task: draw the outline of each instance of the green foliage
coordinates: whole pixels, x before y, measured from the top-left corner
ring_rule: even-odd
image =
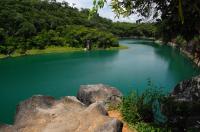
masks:
[[[144,37],[142,36],[149,37],[154,37],[157,31],[157,29],[155,25],[156,24],[150,23],[144,23],[140,24],[134,23],[116,22],[117,23],[113,23],[113,26],[111,30],[112,33],[115,34],[120,37]]]
[[[135,92],[132,92],[130,95],[123,97],[122,102],[120,105],[120,110],[122,114],[123,118],[130,126],[135,127],[138,131],[145,132],[153,131],[154,132],[158,132],[168,130],[163,126],[165,129],[161,129],[161,126],[154,124],[154,105],[155,101],[162,102],[163,102],[165,98],[165,94],[163,94],[162,90],[153,85],[151,82],[149,82],[148,87],[143,93],[139,95]]]
[[[32,23],[28,22],[24,22],[20,24],[19,27],[18,31],[16,33],[17,36],[24,36],[22,37],[26,38],[30,37],[36,33],[36,29],[34,25]]]
[[[139,113],[139,107],[138,109],[139,101],[137,94],[134,92],[132,92],[129,96],[123,97],[121,107],[120,105],[120,110],[122,114],[124,120],[129,123],[131,124],[135,124],[137,122],[141,121],[141,117]]]
[[[92,19],[88,19],[89,13],[89,9],[83,9],[79,11],[78,8],[70,7],[67,2],[58,2],[50,0],[1,0],[0,3],[0,54],[12,54],[15,50],[19,51],[24,54],[25,54],[27,50],[38,48],[36,49],[44,49],[49,46],[62,46],[81,47],[85,47],[88,39],[94,48],[104,48],[117,47],[119,46],[117,38],[113,35],[116,35],[122,38],[125,34],[128,36],[152,36],[153,33],[150,30],[154,28],[154,24],[147,24],[141,25],[135,24],[125,24],[121,26],[120,23],[114,23],[110,20],[105,18],[100,17],[98,13],[94,12]],[[99,0],[95,2],[102,7],[105,0]],[[126,26],[130,32],[126,34]],[[151,28],[146,30],[147,26],[150,25]],[[129,25],[132,25],[130,29]]]
[[[172,131],[168,128],[157,126],[154,124],[147,123],[141,122],[137,122],[139,123],[134,124],[134,128],[139,132],[170,132]]]
[[[179,35],[179,36],[176,37],[175,42],[176,43],[178,47],[182,47],[182,48],[186,47],[187,43],[187,42],[183,37]]]
[[[43,31],[33,38],[33,44],[34,44],[36,48],[43,49],[47,46],[51,46],[52,45],[57,46],[61,46],[65,45],[65,38],[60,36],[60,34],[54,30],[50,30],[48,31]]]
[[[192,39],[194,36],[199,35],[199,27],[200,13],[199,8],[200,10],[200,1],[194,1],[190,4],[187,4],[192,1],[188,0],[182,0],[182,1],[180,4],[180,0],[178,2],[178,0],[176,1],[171,1],[169,5],[164,8],[162,16],[161,15],[162,20],[160,22],[161,26],[162,24],[161,31],[162,29],[161,33],[163,38],[166,38],[167,41],[170,41],[175,38],[179,35],[180,35],[185,39],[188,41]],[[179,4],[179,5],[181,4],[182,6],[182,10],[176,6],[174,6]],[[180,16],[180,12],[184,13],[183,14],[183,17],[182,15],[180,19],[178,16]],[[183,22],[182,18],[183,20],[184,18],[184,24]],[[176,11],[180,10],[179,11],[179,12]],[[181,24],[180,22],[181,19]]]
[[[198,42],[200,42],[200,35],[196,36],[191,40]]]
[[[123,1],[115,0],[111,0],[111,6],[113,11],[116,15],[118,17],[122,15],[124,17],[131,16],[129,15],[135,14],[139,15],[145,18],[149,18],[149,17],[153,16],[153,18],[157,18],[159,17],[159,13],[157,12],[166,12],[168,6],[174,2],[169,1],[151,0],[145,1],[147,0],[129,0]],[[93,0],[93,7],[91,10],[91,14],[92,16],[93,12],[97,12],[99,8],[103,8],[105,3],[108,1],[106,0]],[[182,2],[184,2],[184,0],[178,0],[178,3],[177,3],[173,6],[178,7],[177,13],[178,11],[179,15],[178,18],[180,18],[181,22],[184,23],[183,8]]]
[[[102,48],[117,47],[119,46],[117,38],[114,37],[114,35],[108,32],[102,31],[98,29],[93,28],[89,28],[82,26],[70,26],[63,31],[62,31],[65,36],[66,39],[67,37],[67,43],[72,47],[85,47],[87,42],[88,41],[89,41],[93,48]]]
[[[200,31],[199,32],[200,8],[200,1],[198,0],[193,0],[191,3],[191,0],[126,0],[122,1],[116,0],[111,0],[110,4],[113,11],[116,15],[117,16],[121,16],[125,17],[129,16],[133,14],[137,14],[140,18],[137,22],[145,21],[149,20],[149,19],[157,22],[160,28],[159,29],[160,32],[157,35],[158,38],[162,38],[163,40],[168,42],[175,38],[179,35],[183,36],[187,41],[191,40],[194,36],[199,35]],[[94,7],[95,8],[91,10],[97,10],[102,7],[100,5],[99,7],[97,2],[95,2]]]
[[[182,5],[182,0],[179,0],[179,5],[178,3],[179,7],[178,9],[179,11],[179,17],[183,25],[184,21],[184,19]]]

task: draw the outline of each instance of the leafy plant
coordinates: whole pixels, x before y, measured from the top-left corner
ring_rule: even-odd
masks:
[[[184,47],[187,45],[187,41],[181,36],[180,35],[176,37],[175,42],[178,46],[179,47],[183,48]]]
[[[156,102],[161,102],[165,100],[165,95],[160,88],[158,88],[150,82],[149,80],[147,89],[141,94],[139,94],[133,91],[130,95],[123,97],[122,102],[119,108],[122,114],[123,119],[131,126],[135,127],[138,131],[145,132],[151,131],[156,132],[164,131],[166,129],[160,129],[159,125],[162,125],[166,120],[165,118],[164,121],[157,122],[158,125],[156,127],[155,123],[156,119],[155,115],[157,111],[157,110],[154,109],[159,109],[160,107],[160,103],[156,104]],[[155,108],[155,104],[159,106]]]
[[[200,35],[196,36],[192,39],[195,41],[200,42]]]
[[[171,132],[171,130],[169,128],[165,127],[156,126],[155,124],[146,123],[142,122],[139,122],[134,125],[135,129],[139,132]]]

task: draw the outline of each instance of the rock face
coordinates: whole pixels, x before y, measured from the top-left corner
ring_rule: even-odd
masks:
[[[17,109],[14,125],[11,126],[5,125],[0,126],[0,132],[121,132],[123,124],[115,118],[111,118],[107,116],[107,112],[101,103],[94,103],[87,107],[82,103],[75,97],[65,97],[60,100],[56,100],[52,97],[44,96],[34,96],[29,99],[25,101],[20,103]]]
[[[195,101],[200,101],[200,76],[196,76],[198,77],[195,77],[190,80],[186,80],[179,83],[174,89],[174,90],[171,95],[172,96],[177,100],[182,101],[188,102]]]
[[[116,89],[117,88],[107,86],[102,84],[98,84],[96,85],[83,85],[81,86],[77,95],[77,98],[86,105],[89,105],[96,102],[101,101],[106,105],[109,104],[115,105],[120,103],[121,101],[122,93]]]
[[[192,131],[200,130],[200,75],[189,80],[186,80],[179,83],[174,89],[172,93],[171,93],[167,103],[166,102],[164,110],[165,116],[166,114],[168,118],[168,122],[174,129],[174,131],[181,131],[194,130]]]

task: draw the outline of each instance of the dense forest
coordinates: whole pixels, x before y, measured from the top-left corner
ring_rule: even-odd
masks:
[[[138,21],[143,21],[149,19],[153,20],[156,25],[157,29],[154,35],[156,39],[159,39],[167,44],[169,42],[174,44],[177,48],[187,52],[192,55],[197,64],[200,62],[200,0],[147,0],[149,1],[143,0],[127,0],[121,1],[115,0],[111,0],[110,5],[114,13],[118,16],[122,16],[126,17],[133,14],[137,15],[141,17]],[[93,0],[94,5],[90,12],[91,15],[95,14],[98,10],[104,7],[106,0]],[[144,27],[147,28],[149,27]]]
[[[108,19],[100,17],[97,12],[91,19],[88,19],[89,13],[89,9],[83,9],[79,10],[76,8],[68,6],[70,5],[66,2],[57,2],[54,0],[1,0],[0,3],[0,53],[3,54],[9,55],[15,52],[18,52],[24,55],[28,49],[44,49],[49,46],[61,46],[78,47],[84,48],[88,39],[91,43],[92,47],[101,48],[115,47],[119,46],[118,41],[118,37],[142,36],[151,37],[155,36],[156,28],[154,24],[148,23],[144,24],[113,22]]]

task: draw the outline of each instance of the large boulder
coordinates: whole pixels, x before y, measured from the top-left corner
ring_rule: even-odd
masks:
[[[101,101],[102,102],[106,105],[110,104],[115,105],[119,104],[121,101],[122,93],[118,90],[116,88],[101,84],[98,84],[94,85],[82,85],[79,90],[77,96],[77,97],[80,101],[86,105],[89,105],[93,103]]]
[[[187,102],[196,101],[200,101],[200,76],[196,76],[198,77],[195,77],[189,80],[185,80],[181,82],[176,86],[171,94],[171,96],[175,98],[178,101],[183,101]]]
[[[165,114],[168,118],[168,122],[175,131],[189,131],[189,130],[193,131],[200,130],[200,75],[189,80],[185,80],[181,82],[175,87],[173,91],[170,95],[164,106],[164,108],[163,110]]]
[[[29,99],[20,103],[17,109],[14,125],[0,125],[0,132],[105,132],[121,132],[123,124],[119,121],[113,118],[107,116],[107,112],[103,106],[100,102],[95,103],[87,107],[87,106],[82,103],[75,97],[65,97],[59,100],[55,100],[53,97],[45,96],[34,96]]]

